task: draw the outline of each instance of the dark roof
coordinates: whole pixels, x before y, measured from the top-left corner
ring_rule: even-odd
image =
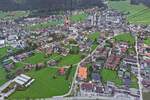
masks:
[[[81,89],[84,90],[88,91],[93,90],[93,84],[89,83],[85,83],[81,84]]]
[[[92,79],[95,81],[99,81],[100,79],[100,75],[97,73],[92,73]]]

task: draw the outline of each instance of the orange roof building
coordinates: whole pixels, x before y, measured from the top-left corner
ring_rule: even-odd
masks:
[[[80,78],[82,80],[87,79],[87,68],[85,67],[79,67],[78,74],[78,78]]]
[[[63,68],[59,68],[59,73],[60,75],[64,75],[65,73],[65,69]]]

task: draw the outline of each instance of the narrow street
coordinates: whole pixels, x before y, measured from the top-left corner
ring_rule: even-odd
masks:
[[[136,41],[135,46],[137,59],[138,73],[138,78],[137,76],[138,80],[139,87],[140,95],[140,100],[143,100],[142,91],[142,85],[141,81],[142,83],[141,71],[139,58],[138,45],[138,39],[136,35],[135,39],[135,43]]]

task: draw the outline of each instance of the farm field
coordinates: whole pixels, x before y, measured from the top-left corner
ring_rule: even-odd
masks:
[[[109,1],[109,4],[110,8],[120,11],[126,13],[128,13],[127,18],[130,23],[139,24],[150,24],[150,8],[147,7],[141,4],[139,5],[132,5],[130,4],[130,0],[127,0],[123,1]]]
[[[35,83],[34,81],[33,84],[28,88],[24,91],[17,91],[8,98],[11,99],[17,99],[32,98],[32,99],[37,98],[46,98],[59,95],[62,95],[68,92],[69,90],[69,86],[71,85],[69,85],[71,81],[65,79],[65,76],[55,76],[58,78],[54,79],[53,76],[56,75],[57,75],[57,69],[53,68],[45,68],[45,69],[38,71],[32,71],[26,74],[28,75],[35,79]]]

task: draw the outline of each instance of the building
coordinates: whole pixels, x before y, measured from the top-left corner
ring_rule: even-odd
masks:
[[[106,62],[106,66],[105,64],[106,68],[114,70],[117,70],[118,65],[120,64],[121,58],[122,57],[118,56],[111,54],[113,55],[110,55]]]
[[[87,68],[85,67],[79,67],[78,73],[78,77],[80,80],[84,80],[87,79]]]
[[[13,79],[14,82],[18,85],[22,87],[29,87],[27,86],[31,85],[31,83],[36,79],[33,79],[30,77],[26,75],[22,74]]]

